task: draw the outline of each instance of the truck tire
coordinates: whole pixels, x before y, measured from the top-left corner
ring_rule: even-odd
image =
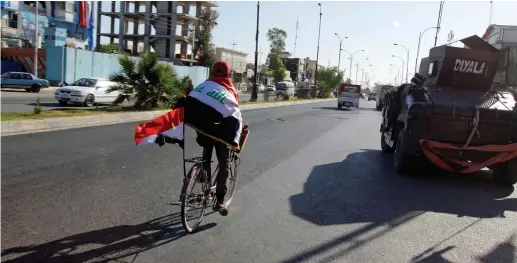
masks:
[[[493,173],[494,179],[498,184],[507,185],[513,185],[517,183],[517,159],[513,159],[505,163],[498,164],[492,169]]]
[[[396,172],[400,174],[407,175],[414,175],[418,172],[417,168],[419,167],[420,159],[418,156],[407,154],[402,150],[405,149],[405,145],[408,143],[407,138],[405,135],[405,129],[400,129],[397,138],[394,149],[394,167]]]
[[[390,153],[394,152],[394,149],[388,145],[385,141],[385,136],[384,132],[381,132],[381,151],[385,153]]]

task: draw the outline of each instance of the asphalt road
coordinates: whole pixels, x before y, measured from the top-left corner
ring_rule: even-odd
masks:
[[[133,141],[134,123],[26,135],[2,137],[2,262],[303,262],[516,262],[517,230],[517,195],[512,187],[495,186],[485,171],[467,176],[438,173],[412,178],[397,175],[393,170],[391,156],[380,153],[379,136],[380,113],[373,110],[374,102],[361,101],[361,110],[337,110],[334,102],[312,104],[244,112],[245,119],[249,122],[251,131],[240,166],[237,192],[228,217],[212,214],[204,218],[202,232],[186,236],[179,221],[179,207],[170,204],[178,200],[182,173],[180,148],[173,145],[135,147]],[[193,134],[187,136],[187,156],[198,155],[200,149],[195,146]]]
[[[36,100],[39,96],[40,100],[40,107],[44,110],[56,109],[69,108],[75,108],[79,109],[84,107],[81,105],[76,105],[72,104],[65,107],[59,105],[59,104],[54,97],[53,92],[43,91],[39,93],[28,93],[23,90],[2,89],[1,94],[1,108],[2,112],[31,112],[35,106]],[[239,101],[248,101],[252,95],[243,93],[239,95]],[[131,103],[124,103],[123,106],[131,106]],[[260,101],[262,98],[262,94],[258,95]]]

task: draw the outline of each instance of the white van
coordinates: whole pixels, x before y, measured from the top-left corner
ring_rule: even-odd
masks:
[[[293,95],[295,91],[295,86],[293,82],[287,81],[283,81],[281,82],[277,82],[275,86],[276,91],[276,95],[282,95],[287,93],[288,94]]]

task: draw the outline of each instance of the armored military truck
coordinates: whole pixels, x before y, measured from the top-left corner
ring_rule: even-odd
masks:
[[[505,184],[515,184],[517,180],[517,117],[516,94],[509,91],[496,91],[491,88],[497,65],[499,51],[476,35],[459,40],[466,46],[462,48],[445,45],[432,48],[428,57],[422,59],[419,71],[412,79],[411,83],[400,85],[386,95],[382,111],[383,120],[380,128],[381,136],[381,149],[385,152],[393,152],[395,171],[404,174],[416,174],[433,164],[444,170],[468,174],[487,167],[493,171],[495,181]]]

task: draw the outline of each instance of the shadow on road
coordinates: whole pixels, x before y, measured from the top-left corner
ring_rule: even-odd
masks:
[[[18,254],[24,255],[5,261],[14,263],[21,262],[85,262],[95,259],[96,262],[106,262],[113,261],[131,256],[135,257],[140,253],[176,240],[186,235],[186,233],[181,225],[180,213],[175,213],[136,225],[121,225],[88,232],[82,233],[46,243],[32,246],[10,248],[2,251],[2,259],[9,255]],[[210,223],[200,227],[200,231],[212,228],[217,224]]]
[[[335,260],[370,241],[386,234],[398,226],[411,220],[426,212],[433,212],[481,218],[504,217],[504,211],[517,211],[517,199],[508,199],[496,200],[509,196],[513,191],[513,187],[501,187],[490,181],[491,171],[482,171],[469,175],[457,175],[432,172],[418,177],[407,177],[396,174],[392,167],[392,156],[376,150],[364,150],[348,155],[343,162],[315,166],[305,184],[303,193],[290,197],[291,212],[295,215],[317,225],[329,225],[363,223],[369,223],[364,227],[318,246],[286,260],[283,262],[297,262],[304,261],[339,246],[344,246],[342,250],[326,258],[322,262]],[[367,239],[358,237],[368,234]],[[434,254],[435,259],[440,254]]]

